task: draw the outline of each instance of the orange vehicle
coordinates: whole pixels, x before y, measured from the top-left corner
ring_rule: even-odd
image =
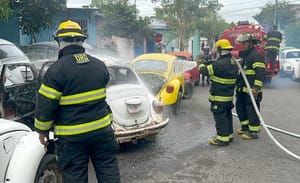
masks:
[[[224,31],[222,35],[219,37],[222,39],[228,39],[234,48],[233,51],[240,51],[242,50],[242,46],[235,41],[239,34],[250,33],[255,39],[260,40],[260,43],[255,45],[255,49],[265,58],[266,52],[265,50],[266,40],[263,39],[266,34],[266,33],[260,25],[251,24],[247,21],[239,21],[238,24],[225,30]],[[271,82],[272,78],[279,72],[279,61],[277,60],[275,64],[275,68],[273,70],[271,67],[271,63],[266,63],[266,70],[267,72],[265,76],[265,82]]]
[[[200,75],[198,67],[195,67],[191,69],[184,72],[185,86],[185,92],[183,97],[186,99],[188,99],[192,97],[194,91],[194,87],[198,85],[199,85],[200,79]],[[167,54],[170,54],[175,56],[179,59],[193,62],[193,55],[189,52],[171,52]]]

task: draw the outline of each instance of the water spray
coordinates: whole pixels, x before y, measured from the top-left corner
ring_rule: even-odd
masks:
[[[249,92],[250,97],[256,113],[258,116],[261,123],[261,124],[273,142],[281,149],[291,156],[299,160],[300,160],[300,156],[292,152],[285,147],[281,144],[278,141],[272,134],[269,130],[269,128],[276,131],[290,135],[295,137],[300,138],[300,135],[276,128],[266,124],[265,123],[260,113],[256,103],[255,100],[255,99],[251,91],[253,91],[252,90],[245,74],[238,60],[236,59],[234,59],[240,71],[245,82],[247,88]],[[237,114],[233,113],[233,116],[237,116]]]

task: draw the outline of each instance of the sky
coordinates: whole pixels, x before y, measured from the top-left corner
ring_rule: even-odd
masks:
[[[272,3],[274,4],[276,0],[223,0],[219,0],[219,1],[223,6],[219,12],[220,15],[229,23],[233,22],[236,23],[237,21],[244,20],[248,20],[248,21],[256,23],[256,21],[251,17],[260,12],[260,8],[264,7],[266,3]],[[149,0],[130,0],[133,4],[136,2],[137,7],[140,11],[139,15],[142,16],[149,16],[154,15],[153,7],[158,5],[159,4],[154,4]],[[292,0],[289,1],[291,2],[295,2],[299,3],[300,1]],[[276,1],[280,2],[280,0]]]

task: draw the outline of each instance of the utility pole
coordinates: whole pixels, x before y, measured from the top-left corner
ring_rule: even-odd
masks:
[[[273,25],[277,25],[277,6],[278,0],[275,0],[274,10],[273,21]]]

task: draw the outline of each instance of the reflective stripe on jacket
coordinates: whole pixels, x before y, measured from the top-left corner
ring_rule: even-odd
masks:
[[[42,84],[38,92],[38,96],[37,109],[35,121],[35,128],[41,133],[47,133],[54,125],[55,134],[62,136],[75,135],[94,131],[105,127],[111,124],[112,116],[110,108],[105,101],[106,95],[106,86],[109,80],[109,74],[105,64],[101,61],[84,53],[84,48],[80,46],[75,45],[71,46],[67,46],[61,51],[59,60],[49,67],[49,68],[43,79]]]
[[[265,75],[265,64],[261,55],[254,49],[248,49],[250,50],[240,52],[240,54],[242,58],[242,68],[243,68],[251,88],[255,88],[259,90],[259,92],[262,92],[263,82]],[[241,75],[242,74],[240,74],[237,81],[237,91],[242,92],[248,93],[249,92],[243,79]]]
[[[217,61],[212,64],[208,65],[209,66],[201,65],[199,66],[200,70],[200,73],[208,75],[210,75],[210,79],[212,83],[211,85],[209,97],[209,101],[214,102],[232,102],[233,98],[235,85],[236,83],[236,78],[238,74],[238,68],[235,62],[231,56],[230,54],[222,56]]]
[[[280,45],[280,44],[282,40],[282,35],[279,31],[275,30],[272,30],[267,33],[267,43],[265,47],[266,50],[270,50],[277,51],[278,53]]]

